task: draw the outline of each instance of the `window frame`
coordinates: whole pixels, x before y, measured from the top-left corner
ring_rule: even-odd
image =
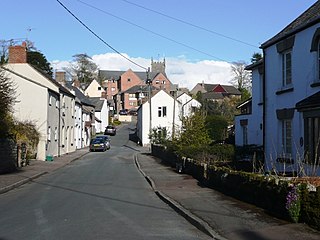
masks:
[[[282,153],[286,156],[291,157],[292,155],[292,142],[293,138],[292,131],[292,119],[284,119],[282,120],[281,121],[281,139]]]
[[[292,49],[285,51],[282,54],[282,86],[285,87],[292,85]],[[291,56],[290,57],[290,58],[287,57]],[[291,61],[288,61],[289,60]]]

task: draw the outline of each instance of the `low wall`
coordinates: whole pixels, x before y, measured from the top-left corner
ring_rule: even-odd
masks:
[[[16,170],[17,168],[17,146],[13,140],[9,139],[0,139],[0,174],[12,172]]]
[[[152,145],[152,155],[160,159],[167,164],[173,167],[178,164],[182,165],[184,172],[192,176],[204,185],[217,190],[225,194],[246,202],[253,204],[266,210],[272,214],[283,219],[290,220],[288,212],[286,208],[287,195],[290,188],[289,185],[295,180],[294,185],[300,179],[281,178],[277,176],[261,175],[253,173],[234,170],[228,168],[211,166],[192,159],[181,158],[169,152],[165,147]],[[299,222],[303,222],[320,231],[320,187],[310,187],[310,185],[304,183],[300,185],[300,202],[301,206]]]

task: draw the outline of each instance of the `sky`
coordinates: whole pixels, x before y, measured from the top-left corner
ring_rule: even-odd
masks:
[[[229,84],[232,77],[229,65],[234,62],[243,61],[249,64],[253,53],[261,52],[260,45],[275,35],[317,1],[313,0],[270,0],[266,1],[256,0],[148,0],[59,0],[70,12],[61,6],[57,0],[2,0],[0,40],[12,40],[17,44],[26,39],[32,42],[37,49],[44,54],[55,70],[61,69],[73,60],[74,54],[85,53],[91,57],[101,70],[126,70],[143,71],[150,66],[151,60],[158,61],[166,60],[166,73],[171,82],[191,89],[199,82]],[[137,64],[131,63],[128,59]]]

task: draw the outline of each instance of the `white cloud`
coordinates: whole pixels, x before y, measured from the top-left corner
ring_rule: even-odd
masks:
[[[189,61],[183,57],[173,58],[165,58],[166,62],[166,72],[170,81],[175,84],[179,84],[179,87],[186,87],[190,90],[198,83],[204,82],[205,83],[224,84],[229,85],[231,79],[230,64],[226,62],[209,60],[194,62]],[[130,68],[134,71],[146,71],[143,69],[130,62],[116,53],[106,53],[92,56],[93,61],[98,65],[99,69],[104,70],[118,70],[125,71]],[[134,62],[146,68],[151,67],[151,60],[143,58],[134,58],[130,57],[126,54],[122,54]],[[61,69],[65,66],[67,66],[71,63],[67,61],[53,61],[53,65],[54,69]]]

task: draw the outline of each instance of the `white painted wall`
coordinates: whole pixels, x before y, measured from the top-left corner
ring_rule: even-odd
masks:
[[[45,160],[47,153],[46,148],[48,137],[47,135],[48,131],[48,117],[49,99],[48,88],[55,92],[59,92],[58,88],[52,83],[28,64],[6,64],[4,67],[10,71],[6,71],[7,77],[12,80],[16,87],[16,92],[17,100],[14,106],[14,117],[21,121],[29,121],[33,122],[36,126],[40,134],[40,139],[39,143],[37,147],[37,160]],[[51,121],[49,124],[53,124]],[[51,112],[53,115],[55,114]]]
[[[235,117],[235,146],[244,146],[243,126],[239,125],[241,120],[248,120],[247,131],[247,145],[256,145],[263,146],[263,116],[262,93],[262,81],[263,76],[259,73],[258,68],[252,70],[252,114],[239,115]]]
[[[168,131],[169,137],[172,134],[173,124],[175,125],[175,131],[178,132],[181,127],[181,122],[179,114],[180,114],[181,105],[178,101],[173,99],[174,98],[165,92],[165,91],[161,90],[151,98],[151,114],[152,118],[151,123],[151,128],[155,128],[159,127],[163,128],[166,127]],[[149,101],[141,105],[138,111],[138,118],[137,133],[142,142],[142,145],[149,145],[150,143],[149,135],[150,123],[150,118]],[[167,117],[158,117],[158,107],[164,107],[164,105],[167,109]]]
[[[285,166],[275,161],[281,152],[281,122],[277,119],[276,112],[277,109],[294,108],[296,103],[305,98],[319,91],[319,87],[311,88],[310,84],[314,83],[317,77],[316,52],[310,52],[311,42],[316,29],[320,27],[320,23],[299,32],[295,35],[295,41],[292,52],[292,87],[294,88],[293,92],[276,95],[276,92],[280,90],[285,90],[282,86],[282,67],[281,56],[276,49],[276,44],[265,49],[266,88],[266,121],[265,125],[266,129],[265,150],[266,156],[266,169],[269,170],[273,167],[275,167],[279,170],[284,170],[284,166],[288,170],[297,168],[299,164],[297,165],[303,155],[304,147],[300,145],[300,138],[304,136],[303,123],[304,125],[302,114],[296,111],[292,120],[293,154],[295,161],[295,165]]]
[[[100,84],[95,80],[93,80],[86,89],[85,91],[85,95],[91,97],[100,97],[103,95],[101,94],[106,92]]]

